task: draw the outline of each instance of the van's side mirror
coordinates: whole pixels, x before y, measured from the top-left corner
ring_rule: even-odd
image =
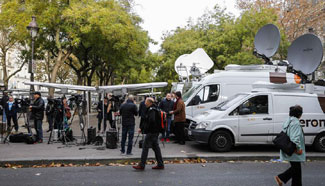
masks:
[[[250,109],[246,107],[243,107],[239,109],[239,115],[244,115],[251,114],[251,110]]]

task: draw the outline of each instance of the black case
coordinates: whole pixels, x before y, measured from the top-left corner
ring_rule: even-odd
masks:
[[[87,138],[88,136],[87,140],[88,138],[87,144],[90,144],[95,142],[96,134],[96,128],[95,127],[91,127],[87,129]]]
[[[116,129],[110,129],[110,130],[106,132],[106,147],[109,149],[116,149],[117,147],[117,133]]]

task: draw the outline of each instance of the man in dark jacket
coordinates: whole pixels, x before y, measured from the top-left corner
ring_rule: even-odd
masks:
[[[32,105],[31,103],[30,109],[32,113],[32,117],[34,120],[34,124],[37,136],[37,142],[42,143],[43,141],[43,134],[42,125],[42,121],[44,117],[44,101],[41,97],[41,93],[39,92],[35,92],[34,95],[34,101]]]
[[[3,113],[1,114],[3,114],[2,121],[4,123],[6,123],[7,117],[6,119],[5,106],[9,99],[8,94],[8,92],[3,92],[3,96],[1,100],[1,105],[3,109]]]
[[[174,105],[174,101],[171,100],[171,94],[168,93],[166,96],[166,98],[161,101],[159,105],[159,108],[167,114],[167,128],[166,132],[162,133],[162,136],[161,141],[167,140],[166,141],[166,142],[170,142],[169,138],[171,122],[171,119],[172,115],[168,113],[173,110]]]
[[[127,100],[126,103],[122,104],[120,108],[120,114],[122,117],[122,131],[121,150],[121,154],[124,154],[125,152],[125,144],[127,136],[128,134],[128,146],[126,154],[128,155],[132,155],[132,147],[134,134],[135,122],[135,116],[139,115],[138,114],[138,110],[136,105],[135,104],[133,95],[129,95]]]
[[[17,113],[19,108],[16,102],[14,102],[14,100],[12,96],[9,96],[9,100],[5,105],[4,109],[6,114],[8,127],[8,130],[10,126],[11,128],[11,120],[13,120],[14,125],[16,133],[17,131],[18,133],[18,126],[17,117]]]
[[[143,126],[145,119],[145,117],[147,109],[145,103],[145,101],[148,96],[144,96],[144,100],[140,103],[139,109],[140,123],[140,129],[141,127],[142,126]]]
[[[176,94],[176,102],[174,106],[173,111],[170,111],[170,114],[174,114],[175,130],[176,141],[174,142],[181,144],[181,145],[185,145],[185,133],[184,131],[186,119],[185,109],[185,105],[183,99],[182,101],[182,97],[181,92],[177,91]]]
[[[104,114],[104,130],[102,131],[103,134],[106,130],[107,124],[107,117],[108,103],[108,99],[106,96],[104,99],[104,106],[103,106],[103,102],[101,101],[100,100],[97,107],[98,115],[97,114],[98,122],[98,133],[100,133],[101,131],[101,124],[103,120],[103,116]],[[103,109],[104,107],[104,112],[103,114]]]
[[[156,117],[157,117],[158,112],[157,111],[157,107],[154,103],[154,99],[152,98],[147,98],[145,103],[147,108],[145,123],[139,130],[139,132],[144,132],[142,133],[146,134],[144,141],[142,150],[141,161],[137,166],[133,166],[134,169],[140,170],[144,170],[148,154],[149,148],[151,147],[154,151],[157,162],[157,166],[152,167],[152,169],[164,169],[164,165],[158,141],[159,131],[159,130]]]

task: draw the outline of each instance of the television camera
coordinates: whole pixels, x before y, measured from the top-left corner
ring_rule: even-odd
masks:
[[[17,98],[16,97],[15,102],[18,106],[19,108],[19,112],[22,113],[27,113],[29,110],[30,103],[30,99],[28,98],[23,98],[19,99],[21,98]]]

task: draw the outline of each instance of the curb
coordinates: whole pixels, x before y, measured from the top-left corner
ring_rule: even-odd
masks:
[[[136,158],[121,158],[99,159],[51,159],[29,160],[10,160],[6,161],[4,160],[0,160],[0,168],[5,166],[6,164],[17,165],[21,165],[25,167],[28,167],[36,165],[49,165],[53,163],[58,164],[77,164],[82,165],[87,163],[91,165],[98,163],[102,164],[117,163],[121,163],[123,164],[127,162],[129,163],[136,162],[140,162],[140,157]],[[223,156],[224,157],[218,156],[212,157],[196,156],[191,157],[163,157],[163,161],[168,161],[183,160],[187,159],[194,160],[203,159],[209,162],[217,162],[238,161],[269,161],[273,159],[278,159],[278,156],[231,156],[227,157]],[[307,161],[325,161],[325,156],[307,156]],[[155,158],[148,158],[147,161],[155,160]]]

